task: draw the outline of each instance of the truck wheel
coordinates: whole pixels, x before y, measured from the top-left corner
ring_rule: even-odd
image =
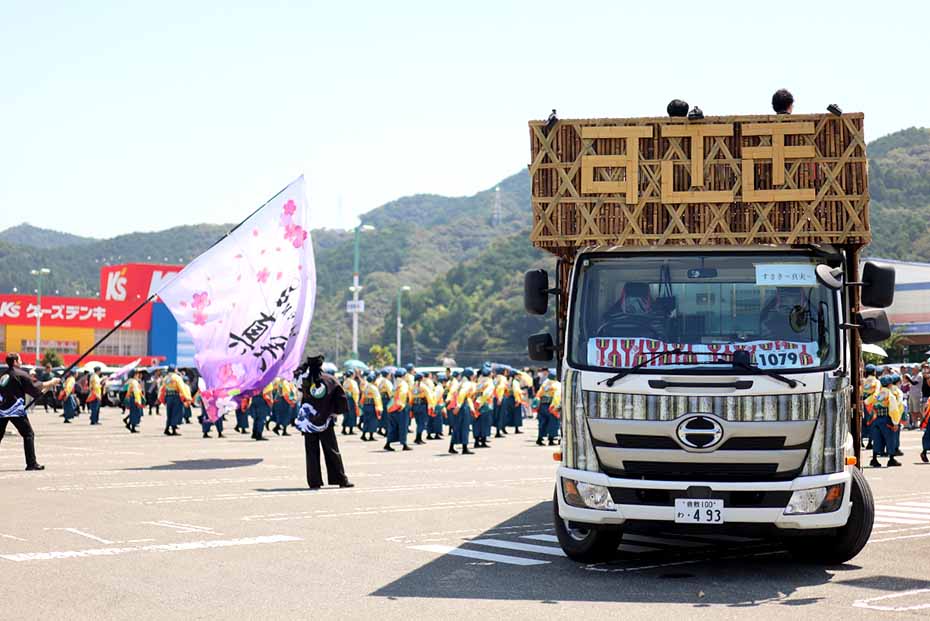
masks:
[[[836,565],[844,563],[855,557],[865,546],[871,534],[874,518],[874,499],[870,488],[860,469],[854,468],[852,472],[851,491],[851,510],[848,522],[831,536],[813,538],[809,537],[799,537],[786,540],[786,547],[795,559],[807,562],[829,565]]]
[[[561,548],[569,558],[577,562],[592,563],[610,560],[616,553],[622,537],[622,531],[619,527],[613,528],[593,527],[585,528],[580,524],[574,523],[570,525],[559,516],[557,491],[553,499],[553,514],[555,529]]]

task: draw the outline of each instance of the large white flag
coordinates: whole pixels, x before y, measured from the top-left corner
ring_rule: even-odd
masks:
[[[200,392],[210,419],[215,420],[218,415],[217,405],[230,406],[233,398],[241,394],[250,395],[260,391],[276,377],[289,375],[299,365],[308,334],[315,302],[316,278],[313,251],[309,231],[309,212],[302,175],[270,200],[228,235],[185,267],[159,294],[180,325],[191,334],[196,353],[195,363],[206,387]]]

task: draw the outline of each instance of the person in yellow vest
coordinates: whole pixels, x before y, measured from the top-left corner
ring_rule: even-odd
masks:
[[[395,372],[394,394],[387,408],[389,423],[387,438],[384,448],[387,451],[396,451],[391,445],[392,442],[400,442],[403,451],[409,451],[413,450],[407,444],[407,433],[410,417],[410,411],[409,407],[411,400],[409,385],[404,378],[406,370],[399,367]]]
[[[175,436],[182,435],[177,431],[183,419],[182,387],[186,386],[176,368],[171,366],[159,392],[159,401],[166,406],[166,423],[164,435],[169,436]]]
[[[361,408],[361,439],[364,441],[375,441],[374,434],[378,428],[378,423],[382,417],[383,409],[383,404],[380,392],[375,384],[377,376],[374,372],[370,372],[367,377],[362,376],[361,380],[359,400]]]
[[[132,433],[138,433],[137,427],[141,422],[143,414],[143,408],[145,403],[142,382],[142,371],[138,369],[128,381],[125,399],[129,409],[129,414],[125,427]]]
[[[494,397],[494,384],[492,379],[490,366],[483,366],[479,373],[476,384],[474,404],[477,416],[473,422],[474,448],[490,448],[488,441],[493,423]]]
[[[291,384],[288,380],[278,377],[272,383],[273,387],[272,392],[273,401],[271,417],[274,423],[273,434],[288,436],[287,428],[290,423],[293,406],[295,401],[292,395],[292,388]]]
[[[411,410],[416,426],[416,435],[414,443],[420,445],[425,444],[423,437],[424,432],[428,434],[428,439],[430,439],[428,431],[429,420],[433,414],[435,403],[434,394],[429,380],[420,373],[415,373],[413,380],[413,384],[411,393],[412,399]]]
[[[539,428],[536,444],[542,446],[544,442],[544,438],[548,438],[548,445],[554,445],[559,432],[560,420],[553,411],[552,404],[556,399],[561,400],[561,385],[556,379],[555,373],[549,373],[548,377],[541,385],[537,395],[539,399],[538,414],[538,422]]]
[[[266,420],[270,417],[274,400],[274,381],[263,387],[262,393],[253,398],[251,404],[251,414],[253,419],[252,430],[252,439],[258,441],[267,441],[268,439],[263,436]]]
[[[443,426],[446,413],[446,409],[445,388],[443,383],[445,376],[439,375],[436,382],[433,383],[432,390],[434,406],[427,425],[427,439],[439,439],[443,438]]]
[[[477,386],[473,380],[474,370],[467,367],[462,373],[462,380],[458,383],[458,388],[449,404],[451,436],[450,440],[449,453],[454,454],[458,453],[455,448],[455,444],[462,444],[461,454],[472,454],[468,447],[469,431],[476,412],[474,398]]]
[[[394,386],[389,378],[389,371],[386,369],[382,369],[375,381],[375,383],[380,393],[382,402],[386,406],[390,403],[393,398],[394,390]],[[384,415],[379,419],[378,434],[386,437],[389,426],[390,416]]]
[[[497,377],[495,379],[495,405],[496,409],[494,417],[494,425],[496,429],[495,437],[499,438],[508,433],[506,428],[510,423],[514,402],[512,390],[512,381],[510,375],[510,370],[507,366],[499,369]]]
[[[889,457],[888,466],[893,467],[902,465],[895,459],[897,432],[903,409],[891,387],[892,379],[890,375],[885,375],[880,378],[881,388],[867,400],[867,405],[871,410],[871,416],[870,423],[873,428],[873,455],[869,466],[878,468],[882,466],[877,457],[886,450]]]
[[[900,436],[902,428],[904,425],[902,421],[906,420],[907,413],[906,406],[907,402],[907,398],[901,388],[901,376],[897,373],[892,373],[892,383],[891,388],[897,400],[901,412],[898,418],[898,422],[895,424],[897,428],[895,432],[896,437],[895,444],[895,451],[888,454],[897,457],[903,456],[903,452],[900,449]]]
[[[73,371],[69,371],[66,376],[64,382],[63,387],[58,396],[62,403],[63,409],[64,423],[70,423],[72,418],[76,416],[77,398],[74,393],[75,385],[75,379]]]
[[[511,379],[512,385],[513,404],[510,413],[510,417],[509,424],[513,426],[515,434],[522,434],[521,428],[523,424],[523,414],[524,410],[529,404],[529,398],[527,388],[523,379],[518,372],[514,372]]]
[[[357,382],[355,378],[355,373],[345,373],[342,384],[348,400],[348,407],[347,412],[343,415],[342,430],[342,435],[354,435],[354,429],[358,424],[359,415],[358,404],[360,396],[360,390]]]
[[[862,441],[867,443],[865,450],[872,450],[873,444],[873,436],[870,422],[871,416],[869,409],[865,404],[869,397],[870,397],[880,389],[880,382],[876,375],[876,366],[868,363],[865,367],[865,377],[862,390],[863,411],[862,430]]]
[[[89,390],[86,402],[90,411],[90,425],[96,425],[100,424],[99,417],[102,395],[102,384],[100,374],[101,369],[99,366],[94,368],[93,372],[90,376],[89,381]]]
[[[460,372],[456,370],[451,372],[446,388],[446,423],[449,427],[449,435],[453,435],[453,423],[451,417],[451,403],[457,394],[460,383]]]

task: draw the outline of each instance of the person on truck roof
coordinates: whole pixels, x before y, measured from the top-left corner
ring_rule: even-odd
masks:
[[[793,111],[794,97],[789,90],[782,88],[775,92],[772,97],[772,106],[776,114],[783,115],[790,115]]]
[[[669,117],[687,117],[689,109],[689,104],[681,99],[672,99],[667,106],[667,112]]]

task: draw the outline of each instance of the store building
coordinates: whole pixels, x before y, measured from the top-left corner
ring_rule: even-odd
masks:
[[[141,305],[175,274],[181,270],[182,266],[131,263],[103,267],[100,274],[100,298],[82,298],[42,295],[40,308],[35,295],[0,294],[0,352],[18,351],[26,363],[35,363],[37,323],[40,323],[39,349],[42,354],[48,351],[56,352],[67,365],[73,362],[130,313],[136,312],[124,325],[97,347],[90,358],[111,365],[122,365],[142,356],[143,364],[164,363],[192,366],[193,354],[189,336],[179,327],[165,306],[156,300],[149,304]]]
[[[904,352],[908,361],[915,362],[927,359],[930,348],[930,263],[909,262],[876,258],[871,258],[867,260],[889,265],[895,268],[896,275],[895,295],[893,305],[886,309],[894,332],[899,332],[906,337],[906,348]]]

